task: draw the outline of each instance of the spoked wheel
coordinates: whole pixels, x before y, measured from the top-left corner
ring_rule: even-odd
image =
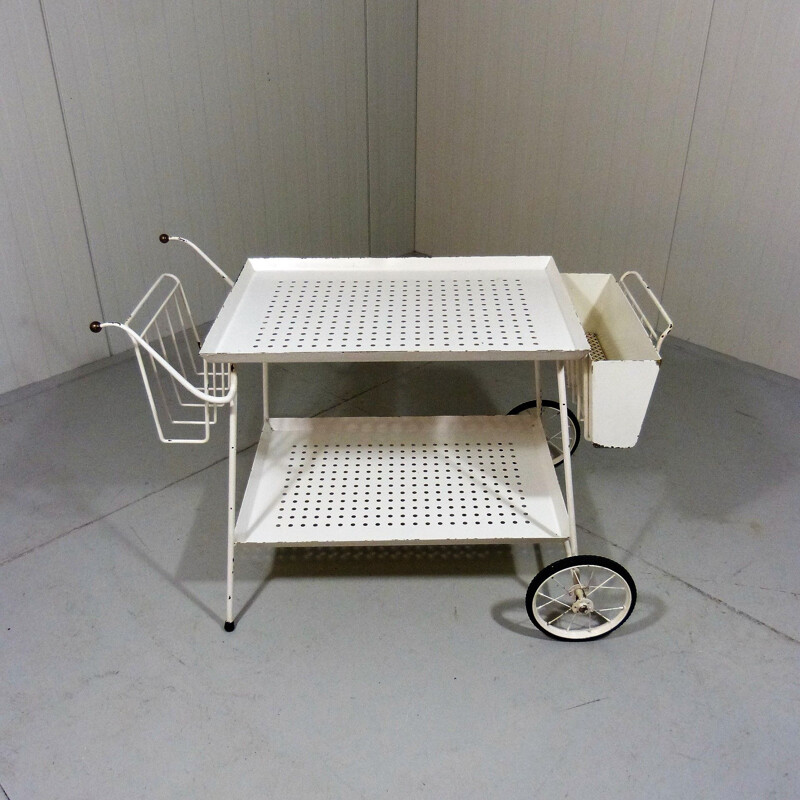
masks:
[[[542,400],[541,420],[554,465],[559,465],[563,463],[564,453],[564,447],[562,438],[559,403],[551,400]],[[581,436],[579,420],[571,410],[567,408],[570,449],[570,453],[574,453],[580,441]],[[536,414],[537,402],[533,400],[520,404],[507,413],[510,415],[526,413],[531,414]]]
[[[529,585],[526,596],[526,607],[529,618],[538,629],[550,637],[563,640],[585,640],[601,638],[621,626],[630,615],[636,602],[636,587],[629,573],[618,562],[599,556],[575,556],[556,561],[541,571]]]

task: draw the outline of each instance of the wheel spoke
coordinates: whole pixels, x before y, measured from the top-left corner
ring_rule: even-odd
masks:
[[[566,630],[568,632],[571,630],[572,626],[576,619],[578,615],[577,614],[573,614],[573,616],[570,620]]]
[[[595,609],[596,613],[600,614],[603,612],[608,612],[619,611],[624,610],[625,606],[621,606],[619,607],[608,608],[602,609]]]
[[[552,625],[560,619],[571,610],[571,606],[563,611],[557,616],[548,622],[549,625]]]
[[[547,595],[543,592],[539,592],[540,596],[545,598],[549,601],[536,607],[540,610],[544,608],[551,603],[558,603],[563,606],[567,608],[571,608],[571,605],[563,602],[560,598],[554,598]],[[562,597],[566,596],[566,593],[560,596]]]
[[[616,577],[616,573],[612,573],[605,581],[597,586],[589,590],[586,594],[587,597],[597,590],[604,586]],[[622,587],[610,587],[613,588],[624,588]]]

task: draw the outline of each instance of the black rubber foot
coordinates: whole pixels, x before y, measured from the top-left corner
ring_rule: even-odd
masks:
[[[227,621],[224,624],[224,629],[226,632],[230,632],[234,631],[235,627],[235,622],[231,622]]]
[[[159,241],[162,243],[168,243],[169,241],[169,235],[165,233],[159,236]]]

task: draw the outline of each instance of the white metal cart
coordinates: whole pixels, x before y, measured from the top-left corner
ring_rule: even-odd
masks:
[[[233,580],[235,546],[257,543],[284,546],[470,542],[563,541],[567,558],[548,567],[531,584],[526,603],[533,623],[550,636],[569,639],[597,638],[621,625],[636,602],[634,582],[622,567],[603,558],[578,556],[571,461],[567,448],[563,457],[565,492],[561,491],[540,419],[507,416],[274,419],[268,414],[268,364],[284,362],[531,360],[531,382],[539,396],[539,363],[555,362],[563,439],[567,440],[565,363],[588,354],[587,341],[554,261],[546,257],[346,259],[250,259],[246,264],[202,346],[201,357],[212,363],[260,362],[263,366],[264,427],[238,517],[234,520],[235,484],[230,489],[227,629],[234,629]],[[235,446],[235,412],[230,433],[232,453]]]
[[[558,390],[556,439],[569,442],[571,423],[567,407],[567,366],[588,358],[589,345],[559,271],[549,257],[463,257],[382,259],[248,259],[199,351],[208,368],[191,373],[202,377],[199,384],[173,368],[169,377],[209,406],[229,405],[228,535],[226,630],[234,630],[234,571],[236,547],[249,543],[284,547],[322,545],[490,543],[562,541],[567,556],[543,569],[527,588],[526,607],[533,624],[550,637],[569,640],[596,639],[609,633],[628,619],[637,598],[634,582],[624,567],[604,557],[578,555],[570,447],[560,450],[547,438],[540,413],[510,416],[270,418],[268,404],[269,364],[292,362],[520,360],[532,362],[531,385],[541,410],[540,364],[550,361],[555,367]],[[262,363],[263,428],[239,514],[236,510],[237,407],[235,363]],[[158,332],[154,346],[122,324],[137,346],[149,352],[154,368],[170,368],[168,353],[178,331]],[[563,467],[563,493],[556,472],[556,465]],[[166,305],[156,309],[154,320],[162,318]],[[223,377],[209,387],[207,375]],[[114,323],[92,323],[94,331]],[[221,272],[199,249],[188,243]]]

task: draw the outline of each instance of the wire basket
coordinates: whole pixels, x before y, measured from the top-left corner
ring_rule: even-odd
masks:
[[[107,322],[91,322],[90,329],[96,333],[106,327],[115,327],[124,331],[132,341],[136,358],[159,439],[169,444],[204,443],[210,439],[210,427],[216,423],[219,406],[229,403],[235,394],[235,382],[230,364],[207,363],[199,354],[201,341],[181,281],[172,273],[164,273],[155,281],[123,323]],[[232,281],[197,247],[181,237],[169,237],[165,234],[159,238],[163,243],[175,239],[190,244],[232,286]]]

